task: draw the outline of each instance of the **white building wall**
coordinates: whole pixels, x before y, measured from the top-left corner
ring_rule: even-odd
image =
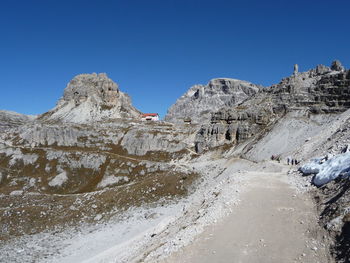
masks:
[[[149,120],[154,121],[159,121],[159,116],[158,115],[156,116],[152,116],[142,117],[141,120],[145,121]]]

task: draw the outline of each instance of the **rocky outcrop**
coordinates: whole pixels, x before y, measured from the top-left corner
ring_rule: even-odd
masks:
[[[195,138],[195,150],[199,153],[212,148],[226,144],[230,144],[234,145],[242,142],[256,134],[275,118],[273,112],[269,112],[264,110],[257,112],[253,110],[249,111],[239,108],[234,109],[227,109],[212,113],[211,123],[202,125]]]
[[[345,70],[338,71],[322,65],[319,65],[314,69],[301,73],[296,76],[292,76],[284,79],[278,84],[271,87],[265,90],[266,95],[271,98],[272,102],[276,105],[282,106],[289,110],[298,109],[307,109],[314,113],[333,113],[342,112],[346,110],[350,107],[350,77],[349,70],[345,71]]]
[[[192,87],[169,108],[164,120],[175,123],[181,123],[190,118],[192,123],[201,123],[210,119],[211,113],[216,111],[223,107],[232,107],[242,102],[259,91],[260,87],[249,82],[235,79],[224,78],[212,79],[207,85],[196,85]]]
[[[138,165],[168,162],[191,154],[195,131],[192,127],[173,127],[163,123],[145,124],[141,121],[121,120],[116,122],[112,121],[86,125],[69,123],[47,124],[39,121],[28,123],[12,129],[0,135],[0,172],[8,179],[0,185],[0,192],[23,190],[23,185],[12,183],[22,181],[25,185],[31,177],[40,182],[36,185],[31,187],[31,191],[36,191],[48,193],[68,193],[85,191],[88,187],[90,191],[97,189],[97,184],[103,176],[122,176],[127,177],[127,181],[131,181],[140,171]],[[67,181],[75,183],[59,187],[49,187],[49,179],[55,174],[61,174],[64,170]],[[126,162],[132,162],[134,166],[130,168]],[[149,169],[144,169],[143,176]],[[111,171],[107,174],[106,169]]]
[[[332,62],[331,69],[335,71],[344,71],[345,69],[342,65],[340,61],[338,60],[336,60]]]
[[[249,99],[234,107],[225,107],[216,112],[211,114],[211,123],[203,125],[197,134],[195,143],[197,152],[201,152],[207,149],[226,144],[233,145],[242,142],[247,139],[264,131],[277,120],[282,117],[288,112],[295,111],[299,112],[302,111],[308,114],[325,114],[345,112],[350,106],[350,70],[345,70],[338,61],[332,63],[331,68],[321,65],[306,72],[296,72],[291,76],[284,79],[278,84],[261,90]]]
[[[68,83],[63,96],[58,102],[56,107],[50,111],[40,116],[39,119],[44,120],[58,120],[66,122],[85,123],[113,118],[137,118],[140,116],[140,112],[132,106],[131,101],[128,95],[120,91],[118,85],[114,82],[104,73],[82,74],[75,77]]]

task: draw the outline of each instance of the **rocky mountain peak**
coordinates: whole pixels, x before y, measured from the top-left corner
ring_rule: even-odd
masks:
[[[170,107],[164,120],[171,122],[178,123],[190,118],[192,122],[199,123],[205,120],[210,120],[211,112],[216,111],[223,107],[231,107],[240,103],[252,95],[258,92],[260,88],[256,85],[249,82],[236,79],[226,78],[217,78],[209,81],[208,85],[194,85],[183,95],[177,100],[175,104]]]
[[[81,74],[74,77],[68,84],[64,91],[63,97],[58,102],[56,107],[50,111],[44,114],[40,117],[41,119],[56,120],[60,120],[66,122],[85,123],[113,118],[135,118],[139,117],[140,113],[137,109],[132,106],[130,97],[126,94],[120,91],[118,85],[108,77],[106,73]]]
[[[312,118],[312,116],[329,115],[334,115],[345,111],[350,108],[350,70],[346,70],[339,61],[334,61],[330,67],[319,65],[315,68],[305,72],[298,72],[298,68],[294,65],[294,71],[293,75],[283,79],[277,84],[262,89],[254,95],[237,106],[229,107],[223,107],[216,112],[213,112],[209,122],[203,124],[196,137],[196,151],[198,152],[225,144],[236,144],[244,142],[249,138],[261,132],[289,114],[292,115]]]
[[[78,75],[71,80],[68,84],[64,91],[63,100],[65,101],[69,101],[73,99],[77,105],[78,105],[87,100],[88,97],[93,97],[96,102],[100,102],[111,106],[115,104],[115,100],[119,97],[119,89],[118,85],[109,78],[106,73],[101,73],[99,74],[93,73],[91,74],[82,74]]]

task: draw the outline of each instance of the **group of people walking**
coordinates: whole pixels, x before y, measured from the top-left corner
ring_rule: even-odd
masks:
[[[287,157],[287,164],[290,165],[296,165],[300,163],[301,162],[297,160],[297,159],[289,157]]]
[[[287,164],[290,165],[296,165],[300,163],[300,160],[295,159],[297,158],[287,157]],[[281,156],[277,155],[272,155],[271,158],[271,160],[275,160],[279,162],[281,161]]]

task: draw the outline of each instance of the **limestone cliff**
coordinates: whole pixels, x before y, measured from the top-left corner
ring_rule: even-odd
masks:
[[[43,120],[60,120],[66,122],[81,123],[85,123],[113,118],[139,118],[140,112],[132,106],[131,101],[128,95],[120,91],[118,85],[114,82],[104,73],[94,74],[82,74],[75,77],[68,83],[63,96],[58,102],[56,107],[50,111],[38,117]]]
[[[210,123],[204,124],[196,135],[196,152],[201,152],[207,149],[226,144],[233,145],[240,143],[253,136],[266,130],[278,120],[289,112],[301,112],[305,116],[320,114],[340,113],[350,108],[350,70],[345,70],[339,61],[334,61],[331,67],[320,65],[306,72],[296,72],[291,76],[284,79],[278,84],[262,89],[249,99],[234,107],[225,107],[211,114],[211,119]]]
[[[201,123],[210,119],[211,113],[216,111],[223,107],[232,107],[240,103],[254,94],[258,92],[260,87],[249,82],[235,79],[224,78],[212,79],[207,85],[196,85],[192,87],[171,106],[168,110],[164,120],[175,123],[180,123],[184,121],[184,119],[191,119],[192,123]]]

